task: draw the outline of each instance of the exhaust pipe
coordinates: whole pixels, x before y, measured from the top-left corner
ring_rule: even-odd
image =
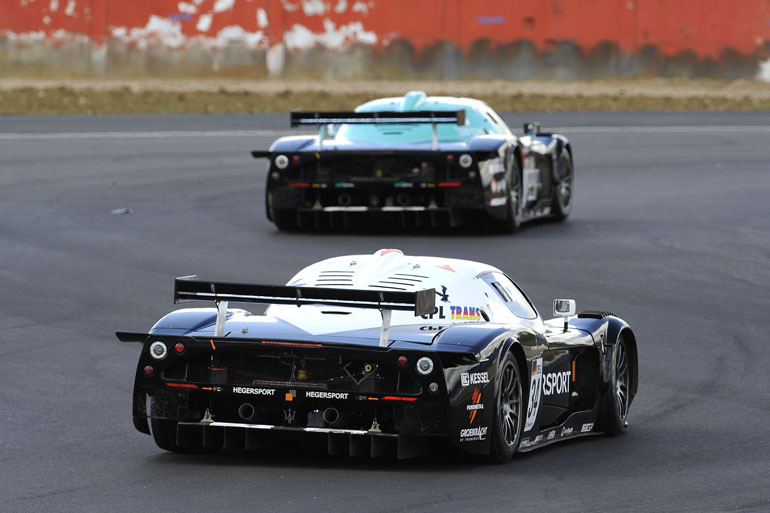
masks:
[[[255,415],[255,410],[252,404],[247,403],[243,403],[238,409],[238,415],[244,420],[252,420]]]
[[[322,417],[323,421],[329,426],[334,426],[338,422],[340,418],[340,414],[336,408],[331,407],[324,410]]]

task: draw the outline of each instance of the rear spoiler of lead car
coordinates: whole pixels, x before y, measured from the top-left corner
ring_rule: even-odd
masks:
[[[327,125],[349,124],[433,124],[433,137],[431,149],[436,151],[438,143],[437,124],[451,124],[464,125],[466,121],[465,109],[454,111],[423,111],[401,112],[384,111],[376,112],[330,111],[318,111],[314,112],[294,111],[290,113],[290,124],[292,128],[300,126],[319,126],[319,149],[323,150],[323,142],[326,138]],[[270,158],[271,152],[267,151],[252,151],[252,157],[257,158]]]
[[[207,300],[216,302],[218,311],[214,336],[223,336],[228,302],[295,305],[299,306],[311,304],[380,310],[383,320],[379,346],[387,346],[391,314],[392,310],[413,311],[415,316],[432,314],[435,307],[435,289],[428,289],[412,292],[282,286],[197,281],[197,276],[175,278],[174,295],[174,303],[196,300]]]
[[[416,124],[420,123],[465,125],[465,109],[455,111],[430,111],[396,112],[389,111],[375,112],[353,112],[341,111],[313,112],[295,111],[290,113],[290,124],[292,128],[299,126],[313,126],[333,124]]]

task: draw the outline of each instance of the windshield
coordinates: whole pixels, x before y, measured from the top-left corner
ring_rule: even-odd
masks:
[[[414,143],[415,144],[432,142],[433,136],[433,124],[362,124],[358,125],[341,125],[335,138],[360,142],[367,142],[385,145]],[[438,142],[464,142],[476,136],[488,134],[498,134],[502,133],[500,128],[480,112],[474,108],[467,106],[452,106],[442,105],[442,108],[433,108],[429,110],[444,111],[456,111],[464,108],[466,115],[466,125],[446,124],[437,124],[437,130]],[[357,109],[358,112],[393,111],[376,105],[375,108]]]

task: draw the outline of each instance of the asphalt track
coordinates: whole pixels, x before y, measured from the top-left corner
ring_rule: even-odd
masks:
[[[263,214],[264,170],[248,155],[287,130],[287,116],[48,118],[0,118],[0,503],[1,511],[269,511],[273,512],[344,511],[380,512],[403,511],[766,511],[770,509],[770,199],[770,130],[766,113],[536,113],[505,116],[512,125],[538,118],[570,137],[575,147],[576,184],[574,213],[565,224],[537,223],[512,236],[493,235],[474,229],[432,233],[285,234],[276,231]],[[442,454],[402,462],[330,457],[280,451],[190,456],[163,453],[148,436],[135,432],[130,417],[132,383],[139,346],[116,341],[114,330],[142,331],[171,308],[172,277],[194,273],[216,280],[282,283],[301,267],[322,258],[345,253],[369,253],[383,247],[398,247],[411,254],[442,255],[486,261],[512,274],[547,316],[553,297],[575,297],[579,309],[608,308],[626,318],[638,334],[641,382],[625,436],[583,439],[523,455],[505,466],[489,466]]]

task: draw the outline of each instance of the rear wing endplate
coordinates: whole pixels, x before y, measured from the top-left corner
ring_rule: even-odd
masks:
[[[435,310],[435,289],[427,289],[413,292],[305,287],[262,285],[237,283],[198,281],[194,275],[175,279],[174,292],[174,303],[197,300],[214,301],[218,309],[215,336],[223,336],[228,302],[295,305],[299,307],[305,305],[321,305],[380,310],[383,320],[380,342],[380,346],[387,346],[391,312],[395,310],[414,312],[415,316],[429,315]]]

